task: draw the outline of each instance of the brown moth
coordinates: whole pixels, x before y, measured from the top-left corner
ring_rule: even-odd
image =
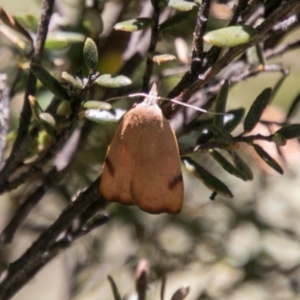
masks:
[[[183,202],[184,191],[179,152],[175,134],[166,118],[163,116],[162,112],[157,103],[157,96],[156,85],[153,85],[150,94],[146,96],[143,102],[136,105],[125,114],[118,127],[107,152],[100,183],[100,191],[106,200],[116,202],[127,205],[136,205],[142,210],[154,214],[166,212],[172,214],[180,212]]]

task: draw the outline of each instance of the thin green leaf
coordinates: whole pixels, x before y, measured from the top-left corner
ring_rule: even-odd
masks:
[[[54,129],[56,125],[56,122],[54,118],[51,114],[47,113],[42,113],[39,115],[40,121],[41,122],[39,122],[42,127],[47,133],[50,137],[55,138],[55,131]]]
[[[225,111],[228,94],[229,86],[229,84],[227,80],[225,80],[218,94],[216,101],[216,106],[215,111],[218,113],[224,113]],[[223,128],[223,123],[224,115],[215,115],[213,119],[213,124],[218,127],[221,128]]]
[[[106,277],[108,278],[113,294],[114,300],[122,300],[116,284],[112,277],[110,276]]]
[[[72,44],[77,43],[81,43],[86,39],[85,35],[74,32],[73,32],[54,31],[49,33],[45,42],[45,49],[50,50],[59,50],[64,49]]]
[[[216,30],[211,31],[206,34],[203,36],[203,40],[208,43],[219,47],[233,47],[237,46],[241,44],[244,44],[252,40],[257,34],[256,30],[253,27],[245,25],[241,25],[243,26],[232,26]]]
[[[74,88],[79,89],[84,89],[85,86],[84,85],[81,79],[82,78],[80,78],[76,76],[74,76],[66,72],[62,72],[62,73],[61,77],[72,85]]]
[[[171,54],[155,54],[151,55],[148,55],[151,60],[155,63],[159,65],[162,63],[176,60],[176,56],[175,56]]]
[[[177,290],[173,295],[171,299],[172,300],[184,300],[188,295],[190,290],[189,286],[185,286],[187,287],[182,287]]]
[[[234,164],[239,171],[244,174],[244,176],[247,180],[251,180],[253,179],[253,175],[252,171],[248,165],[242,159],[235,151],[228,151],[229,155],[232,157],[233,161]]]
[[[125,76],[121,75],[116,76],[109,74],[103,74],[96,79],[96,83],[101,86],[109,88],[117,88],[125,86],[132,84],[132,83],[131,79]]]
[[[259,44],[258,43],[255,47],[258,60],[258,61],[261,65],[265,65],[266,64],[265,59],[263,52],[262,46]]]
[[[36,31],[36,30],[38,26],[38,19],[36,15],[30,12],[26,13],[17,13],[14,17],[23,27],[31,30],[32,31]]]
[[[149,18],[134,18],[136,19],[132,19],[115,24],[113,28],[116,30],[131,32],[145,29],[149,27],[153,26],[154,22],[153,19]]]
[[[298,112],[300,104],[300,92],[294,99],[288,111],[286,118],[286,122],[287,122]]]
[[[51,91],[54,95],[61,99],[66,100],[70,100],[70,98],[67,92],[55,78],[46,70],[39,65],[35,64],[31,64],[31,69],[35,75],[47,89]]]
[[[174,15],[162,23],[160,25],[160,29],[161,31],[169,29],[174,27],[182,23],[183,22],[188,20],[195,15],[196,15],[197,9],[193,9],[189,11],[179,12]]]
[[[240,123],[244,115],[245,111],[245,109],[243,108],[237,108],[239,109],[228,110],[224,116],[224,129],[229,132],[232,132]]]
[[[189,171],[203,182],[207,188],[220,194],[227,197],[231,198],[234,196],[233,195],[227,186],[217,178],[210,173],[197,163],[188,157],[183,157],[183,161],[188,171]]]
[[[0,6],[0,18],[3,23],[12,29],[18,32],[19,33],[29,41],[32,47],[33,47],[33,41],[31,36],[20,24],[14,17],[9,14]]]
[[[125,110],[120,109],[116,109],[112,111],[103,110],[95,109],[87,109],[83,111],[79,114],[83,117],[87,118],[87,119],[97,123],[103,124],[104,123],[117,123],[126,112]]]
[[[55,127],[56,126],[56,122],[53,116],[49,113],[44,112],[39,114],[40,119],[47,123],[48,124],[52,127]]]
[[[168,0],[168,6],[176,10],[181,11],[190,11],[197,8],[198,7],[197,3],[193,2],[191,2],[180,0]]]
[[[108,110],[110,110],[112,108],[110,103],[94,100],[90,100],[83,103],[83,107],[89,109]]]
[[[246,116],[244,123],[244,132],[250,132],[256,125],[258,123],[261,116],[264,110],[270,101],[271,100],[272,90],[271,88],[266,88],[259,94],[251,106],[247,115]]]
[[[233,138],[231,134],[229,132],[222,128],[218,127],[214,125],[211,125],[210,128],[214,135],[214,139],[215,138],[220,141],[222,141],[228,143],[232,142]]]
[[[199,145],[207,143],[207,142],[213,138],[213,134],[211,129],[209,128],[205,128],[201,133],[197,140],[196,144]]]
[[[274,99],[276,95],[282,86],[284,82],[288,76],[289,75],[284,73],[279,79],[276,83],[273,89],[272,95],[272,99]]]
[[[210,150],[209,152],[212,157],[221,165],[223,169],[227,171],[229,173],[245,181],[249,180],[248,179],[244,174],[231,163],[222,155],[217,151],[215,150]]]
[[[83,52],[83,56],[85,64],[89,70],[93,71],[96,69],[98,62],[98,52],[97,47],[95,43],[91,38],[87,38],[84,44]]]
[[[31,95],[30,94],[28,98],[31,108],[31,109],[33,113],[34,118],[39,124],[41,120],[40,121],[40,116],[39,116],[43,111],[35,97]]]
[[[280,165],[260,146],[256,144],[253,144],[253,146],[257,154],[272,168],[277,172],[282,175],[284,172]]]
[[[276,133],[272,135],[272,141],[278,146],[282,146],[286,145],[286,141],[287,142],[285,137],[278,133]]]
[[[295,138],[300,137],[300,124],[293,124],[283,127],[275,132],[275,134],[279,134],[285,138],[286,139],[291,139]]]

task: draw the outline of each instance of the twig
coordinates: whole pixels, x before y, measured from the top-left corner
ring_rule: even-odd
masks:
[[[151,38],[149,47],[147,52],[150,54],[154,53],[158,41],[159,35],[159,16],[160,14],[159,1],[152,1],[153,9],[154,9],[153,14],[153,18],[154,24],[151,29]],[[144,72],[143,79],[142,92],[148,93],[149,89],[149,85],[151,76],[153,72],[154,63],[150,57],[148,55],[146,62],[146,67]]]
[[[195,28],[193,45],[192,56],[192,63],[191,70],[194,70],[199,64],[201,60],[202,62],[203,48],[203,37],[207,27],[208,18],[210,7],[210,0],[203,0],[197,14],[196,24]]]
[[[32,113],[28,98],[29,95],[35,95],[36,87],[36,78],[30,70],[28,77],[24,99],[17,136],[10,155],[0,173],[0,186],[4,185],[6,180],[14,169],[16,168],[23,159],[27,152],[28,148],[24,146],[24,140],[27,135]],[[44,47],[44,43],[48,32],[48,27],[54,4],[54,0],[44,0],[42,7],[42,12],[38,27],[37,36],[35,44],[34,50],[31,61],[35,63],[39,63],[41,59],[41,55]]]
[[[44,195],[50,186],[59,181],[61,177],[54,167],[43,180],[40,186],[24,201],[15,213],[10,221],[6,227],[5,227],[0,236],[0,245],[4,245],[11,242],[15,233],[18,228],[28,215],[31,210],[37,205]]]
[[[98,201],[104,206],[104,200],[100,196],[98,189],[99,183],[99,177],[83,192],[78,196],[76,200],[67,207],[56,221],[44,232],[22,256],[14,262],[10,264],[8,268],[1,273],[0,278],[0,300],[8,300],[48,262],[62,250],[69,246],[70,244],[63,234],[71,225],[73,221],[77,218],[95,202]],[[91,211],[91,217],[97,212]],[[81,236],[85,232],[81,230],[80,232]]]
[[[273,142],[272,137],[272,135],[268,136],[260,135],[262,134],[256,134],[258,135],[244,136],[238,136],[233,138],[231,142],[217,141],[213,140],[201,145],[198,145],[194,147],[183,149],[180,150],[180,155],[182,156],[198,152],[205,152],[208,150],[216,148],[223,149],[227,149],[225,150],[236,148],[236,144],[240,143],[244,143],[251,144],[255,141],[257,140],[261,140],[271,142]]]
[[[10,103],[9,89],[7,83],[7,75],[5,74],[0,74],[0,106],[1,110],[0,121],[0,171],[3,165],[4,153],[4,152],[6,144],[6,137],[8,132],[9,120],[9,101]]]
[[[235,11],[233,16],[228,26],[231,26],[237,24],[243,23],[244,21],[241,14],[244,12],[247,7],[248,3],[248,0],[239,0],[239,1],[236,7],[235,6]]]
[[[280,45],[272,49],[268,49],[264,52],[266,58],[272,58],[283,54],[287,52],[287,51],[291,51],[299,48],[300,46],[300,41],[295,41],[295,42],[287,44]]]
[[[247,43],[236,47],[232,48],[209,69],[197,80],[187,85],[187,82],[184,82],[184,77],[182,80],[173,90],[168,96],[169,98],[173,98],[177,95],[177,100],[186,102],[196,91],[200,89],[210,80],[215,76],[237,57],[237,56],[242,54],[245,50],[254,45],[261,39],[264,34],[274,26],[278,21],[282,19],[288,14],[300,6],[300,0],[292,0],[290,1],[283,1],[281,6],[276,9],[261,25],[257,27],[257,35],[254,39]],[[179,108],[178,107],[174,108],[174,105],[169,105],[167,104],[163,106],[164,114],[169,117],[173,115]]]

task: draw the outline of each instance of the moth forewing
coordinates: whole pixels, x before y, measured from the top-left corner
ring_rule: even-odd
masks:
[[[134,204],[143,210],[150,213],[177,213],[182,209],[184,191],[182,177],[180,160],[178,147],[175,135],[169,123],[163,115],[154,98],[146,98],[144,101],[133,108],[124,116],[115,134],[111,144],[108,150],[102,173],[100,185],[100,191],[107,201],[114,201],[123,204]]]

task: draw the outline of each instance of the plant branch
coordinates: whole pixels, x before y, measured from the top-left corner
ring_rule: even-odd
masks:
[[[17,137],[10,155],[0,173],[0,186],[3,186],[5,184],[6,180],[13,171],[20,163],[23,159],[26,154],[28,149],[27,144],[24,148],[24,140],[28,132],[30,122],[32,113],[28,98],[30,94],[31,95],[35,95],[36,89],[36,82],[37,80],[33,73],[30,71],[28,76],[26,88],[19,126],[17,133]],[[54,0],[44,0],[42,7],[42,12],[38,27],[37,36],[33,53],[32,55],[31,62],[40,63],[45,41],[48,31],[49,23],[53,8],[54,4]]]
[[[192,63],[191,70],[192,70],[199,65],[199,62],[202,63],[203,50],[204,40],[203,42],[203,37],[206,31],[209,13],[210,7],[210,0],[205,0],[203,1],[202,1],[201,5],[198,11],[195,28],[193,45],[192,56]]]
[[[89,210],[89,218],[85,215],[85,219],[89,219],[96,213],[95,209],[91,210],[88,209],[93,203],[98,202],[98,209],[104,205],[104,201],[101,197],[98,190],[99,182],[99,178],[97,178],[86,190],[79,195],[75,201],[71,203],[62,213],[56,221],[44,232],[22,256],[14,262],[10,264],[6,270],[4,270],[0,276],[0,300],[8,300],[48,262],[62,250],[70,246],[74,239],[79,237],[89,231],[84,230],[84,225],[71,236],[63,234],[66,232],[71,233],[69,229],[73,221],[83,213]]]
[[[6,137],[8,132],[9,120],[9,104],[10,100],[9,89],[7,83],[7,75],[5,74],[0,74],[0,106],[1,110],[0,123],[0,171],[3,165],[4,154],[6,143]]]
[[[258,43],[264,35],[269,30],[280,20],[281,20],[289,14],[294,10],[300,7],[300,0],[293,0],[291,1],[283,1],[280,7],[279,7],[260,25],[256,28],[257,32],[257,36],[249,42],[232,48],[222,57],[215,63],[211,67],[206,69],[203,73],[201,73],[197,79],[193,81],[188,83],[185,75],[183,78],[175,88],[169,93],[168,98],[176,98],[176,100],[185,102],[197,91],[201,89],[204,85],[232,62],[235,58],[243,53],[250,47]],[[171,104],[166,102],[163,106],[163,111],[165,116],[170,117],[179,109],[178,105]]]
[[[149,54],[153,54],[156,48],[159,36],[159,20],[160,10],[158,1],[152,1],[153,9],[154,9],[153,14],[153,18],[154,24],[151,29],[151,38],[149,47],[147,53]],[[143,78],[142,92],[148,93],[149,89],[149,85],[152,73],[153,73],[154,63],[152,59],[148,56],[147,57],[146,62],[146,66]]]

